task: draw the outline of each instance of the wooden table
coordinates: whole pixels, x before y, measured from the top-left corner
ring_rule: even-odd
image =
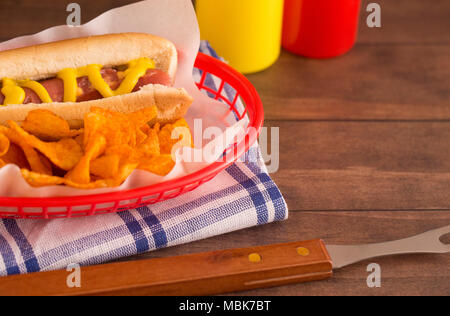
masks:
[[[133,257],[126,260],[168,256],[205,251],[318,238],[323,238],[327,243],[346,244],[378,242],[405,237],[450,224],[450,35],[450,2],[446,0],[433,0],[433,7],[421,0],[378,0],[382,7],[382,29],[369,29],[365,23],[366,14],[363,10],[358,43],[352,52],[342,57],[329,60],[309,60],[283,52],[278,62],[268,70],[248,77],[260,92],[266,110],[266,126],[280,128],[280,170],[272,175],[283,193],[290,208],[290,217],[287,221],[249,229],[185,245]],[[328,281],[259,290],[239,294],[252,295],[450,295],[450,255],[412,255],[372,260],[337,271],[334,278]],[[54,25],[64,23],[66,18],[65,8],[71,1],[23,0],[18,7],[15,0],[2,0],[0,4],[0,40],[35,32]],[[110,8],[134,1],[78,0],[82,8],[83,23]],[[371,289],[366,286],[367,265],[372,262],[380,263],[382,270],[382,288]]]

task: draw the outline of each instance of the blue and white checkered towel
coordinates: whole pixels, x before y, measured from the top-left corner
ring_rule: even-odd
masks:
[[[245,162],[236,162],[212,180],[195,190],[174,199],[134,210],[112,214],[80,218],[45,220],[20,220],[6,219],[0,220],[0,276],[60,269],[64,269],[70,264],[92,265],[165,247],[186,243],[253,226],[286,219],[288,215],[287,206],[280,192],[268,174],[258,149],[255,145],[246,155]],[[200,51],[218,57],[206,42],[202,42]],[[210,77],[207,84],[214,89],[215,81]]]

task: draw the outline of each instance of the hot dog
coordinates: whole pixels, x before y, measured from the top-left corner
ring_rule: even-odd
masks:
[[[171,79],[168,74],[158,69],[149,69],[144,76],[140,78],[132,92],[136,92],[142,87],[149,84],[160,84],[166,86],[172,86]],[[91,85],[88,76],[77,78],[77,86],[81,89],[80,93],[77,97],[76,102],[80,102],[100,99],[104,97]],[[64,102],[64,81],[58,78],[54,78],[39,82],[47,91],[54,102]],[[116,90],[123,81],[117,74],[117,70],[110,68],[106,68],[101,71],[102,77],[112,90]],[[25,99],[22,104],[34,103],[35,104],[39,104],[43,103],[39,96],[31,89],[24,87]],[[0,104],[4,104],[5,97],[0,91]]]
[[[73,39],[0,52],[0,125],[9,120],[20,122],[24,120],[28,112],[35,109],[48,109],[68,121],[75,128],[82,124],[83,116],[94,106],[108,108],[121,112],[133,112],[143,108],[155,105],[158,107],[158,121],[164,123],[176,120],[183,117],[193,100],[184,89],[177,89],[172,87],[177,66],[177,51],[170,41],[149,34],[133,33],[123,33]]]

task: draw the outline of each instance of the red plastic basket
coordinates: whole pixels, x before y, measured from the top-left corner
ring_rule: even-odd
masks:
[[[245,139],[226,151],[224,159],[220,162],[216,162],[199,171],[184,177],[162,183],[135,189],[103,194],[78,196],[46,198],[22,198],[0,197],[0,218],[21,218],[44,219],[79,217],[118,212],[127,210],[173,198],[193,190],[212,179],[219,173],[242,156],[257,139],[263,123],[264,118],[262,102],[254,87],[244,76],[226,64],[205,54],[199,53],[194,66],[201,71],[201,79],[196,84],[200,90],[204,90],[213,95],[215,99],[223,101],[224,106],[228,107],[241,120],[247,113],[249,120],[249,128],[256,132],[248,133]],[[222,80],[217,91],[204,85],[208,73]],[[221,93],[227,84],[236,90],[236,97],[231,101]],[[244,113],[239,113],[236,105],[240,97],[245,107]]]

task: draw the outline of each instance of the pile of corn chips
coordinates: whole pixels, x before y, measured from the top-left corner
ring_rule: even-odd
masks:
[[[16,164],[21,170],[22,176],[31,186],[38,187],[53,185],[64,185],[81,189],[90,189],[120,186],[136,168],[162,176],[167,175],[173,168],[175,164],[171,154],[174,146],[192,146],[192,137],[185,119],[161,127],[159,123],[152,124],[157,118],[157,107],[152,107],[128,114],[124,114],[94,107],[84,118],[84,128],[79,130],[71,130],[68,122],[47,110],[35,110],[30,112],[24,122],[20,125],[13,121],[8,122],[8,127],[0,126],[0,168],[7,164]],[[174,130],[179,130],[183,132],[175,133],[176,137],[172,137]]]

